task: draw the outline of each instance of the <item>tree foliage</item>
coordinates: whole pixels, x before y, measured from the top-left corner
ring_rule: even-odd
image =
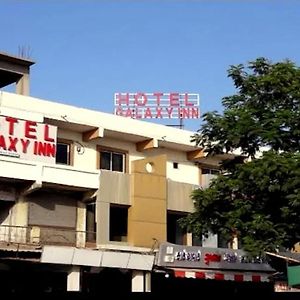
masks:
[[[182,223],[189,230],[200,236],[209,232],[218,233],[230,239],[233,235],[237,235],[245,250],[255,254],[265,251],[274,251],[281,247],[290,248],[300,240],[300,128],[300,69],[293,63],[289,61],[273,63],[264,58],[259,58],[246,65],[231,66],[227,75],[232,79],[237,90],[235,95],[223,98],[224,113],[211,112],[204,115],[204,124],[193,137],[193,141],[204,148],[208,155],[211,155],[238,150],[244,157],[250,158],[246,164],[237,159],[230,163],[222,165],[223,173],[214,180],[208,189],[194,191],[192,197],[195,203],[195,212],[189,215]]]

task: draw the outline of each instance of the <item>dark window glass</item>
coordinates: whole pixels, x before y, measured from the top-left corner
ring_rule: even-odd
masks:
[[[215,169],[212,169],[211,172],[211,174],[215,175],[219,175],[220,173],[220,171]]]
[[[225,237],[220,234],[218,234],[218,248],[229,248],[229,243],[227,239]]]
[[[202,246],[202,237],[198,237],[193,234],[192,237],[192,245],[195,246]]]
[[[58,142],[56,148],[56,163],[61,164],[71,165],[70,164],[70,145],[66,143],[62,143]]]
[[[178,169],[178,163],[177,162],[173,162],[173,167],[174,169]]]
[[[128,213],[128,208],[126,207],[112,206],[110,208],[110,241],[121,241],[126,242],[127,240],[127,233]]]
[[[124,171],[124,157],[125,157],[123,153],[119,153],[106,151],[101,151],[100,156],[100,169],[122,172]]]
[[[206,168],[202,168],[202,175],[210,174],[210,170]]]
[[[240,238],[238,238],[238,249],[242,249],[243,247],[242,239]]]
[[[110,152],[106,152],[102,151],[100,155],[100,169],[111,170],[111,154]]]
[[[125,155],[118,153],[113,153],[112,156],[112,171],[117,171],[122,172],[123,170],[123,156]]]
[[[94,202],[90,203],[87,203],[86,208],[86,222],[87,240],[89,242],[95,242],[96,240],[96,226],[95,213],[96,203]]]
[[[183,215],[171,213],[168,213],[167,216],[167,241],[171,243],[183,245],[187,244],[186,243],[186,231],[179,226],[178,220],[185,216]]]
[[[202,168],[202,175],[211,174],[215,175],[219,175],[220,171],[216,169],[214,169]]]
[[[10,210],[13,206],[14,202],[12,201],[2,201],[0,198],[0,222],[1,224],[6,221],[9,215]]]

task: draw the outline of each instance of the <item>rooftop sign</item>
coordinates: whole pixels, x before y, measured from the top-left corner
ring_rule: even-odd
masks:
[[[146,93],[141,92],[137,93],[114,93],[115,114],[136,119],[196,119],[200,117],[199,106],[199,94],[181,93],[174,92],[170,93],[154,92],[156,93]]]

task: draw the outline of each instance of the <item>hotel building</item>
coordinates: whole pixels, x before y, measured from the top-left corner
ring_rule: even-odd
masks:
[[[146,291],[157,290],[156,284],[161,274],[168,275],[194,273],[189,277],[196,277],[195,266],[196,258],[186,266],[182,263],[175,265],[173,256],[180,251],[198,253],[198,249],[218,249],[218,239],[215,235],[201,242],[179,227],[177,220],[195,209],[189,194],[198,187],[205,188],[217,173],[220,157],[204,158],[203,151],[190,141],[193,132],[166,126],[31,97],[29,93],[29,81],[30,67],[35,63],[31,60],[0,53],[0,89],[15,83],[17,92],[0,91],[0,274],[3,285],[10,290],[22,290],[26,287],[52,291],[87,291],[95,292],[108,288],[108,283],[113,280],[121,291]],[[253,268],[246,269],[250,281],[260,281],[272,269],[259,267],[255,270],[261,275],[253,274]],[[221,278],[231,280],[236,278],[231,266],[231,278],[227,273]],[[216,272],[210,271],[211,276],[215,276]],[[201,269],[206,269],[202,263]]]

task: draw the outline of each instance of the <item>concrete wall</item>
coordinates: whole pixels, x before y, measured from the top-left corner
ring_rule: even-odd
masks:
[[[100,181],[100,185],[99,196],[102,202],[107,202],[117,204],[126,205],[130,205],[130,175],[125,173],[106,171],[108,170],[101,170]]]
[[[131,189],[131,206],[128,213],[128,241],[131,245],[143,247],[152,247],[155,241],[166,241],[166,210],[167,206],[166,177],[166,155],[160,155],[162,156],[153,157],[133,162],[132,166]]]
[[[190,196],[192,192],[195,188],[196,187],[195,185],[179,182],[168,180],[167,185],[167,206],[168,210],[184,212],[193,212],[194,210],[194,205],[192,200]]]

